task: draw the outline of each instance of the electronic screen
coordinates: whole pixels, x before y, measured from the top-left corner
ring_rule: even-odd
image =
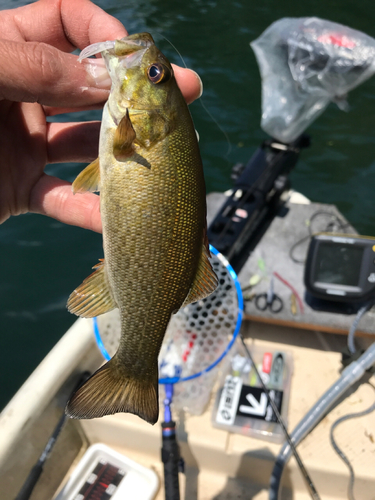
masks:
[[[364,247],[357,246],[350,244],[343,244],[339,245],[329,242],[322,242],[317,249],[316,260],[316,264],[313,276],[313,281],[340,285],[353,286],[358,286],[363,256]]]
[[[309,247],[305,266],[304,281],[307,292],[316,298],[332,301],[350,302],[366,300],[371,297],[375,297],[375,238],[356,235],[327,233],[320,233],[312,236]]]

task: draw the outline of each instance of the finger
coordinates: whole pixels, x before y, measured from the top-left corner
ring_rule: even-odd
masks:
[[[202,95],[203,91],[203,84],[198,74],[192,70],[173,65],[174,71],[177,83],[188,104],[189,104]],[[103,107],[104,103],[105,102],[89,106],[77,108],[65,108],[44,106],[46,116],[53,116],[59,114],[92,109],[99,109]],[[103,71],[101,73],[101,82],[108,82],[108,89],[110,89],[110,79],[108,74]],[[101,64],[102,60],[96,60],[94,67],[102,70]],[[88,61],[90,64],[92,71],[92,61]]]
[[[105,103],[105,101],[100,103],[86,106],[65,108],[48,106],[43,106],[44,113],[46,117],[56,116],[62,114],[77,112],[87,111],[98,110],[102,109]],[[108,94],[109,96],[109,91]]]
[[[49,45],[35,42],[23,43],[0,40],[0,98],[20,102],[38,102],[44,105],[63,108],[89,106],[103,102],[108,98],[108,91],[110,87],[110,80],[102,61],[86,60],[84,64],[78,63],[77,57],[63,52]],[[191,102],[202,94],[202,84],[197,73],[174,65],[176,79],[187,101]]]
[[[37,102],[41,104],[56,107],[81,107],[101,103],[108,98],[110,83],[107,72],[101,62],[97,66],[96,77],[85,68],[92,69],[93,63],[80,64],[76,56],[61,51],[50,45],[36,42],[23,43],[0,40],[0,98],[21,102]]]
[[[54,177],[44,174],[40,179],[31,192],[29,212],[32,212],[52,217],[66,224],[73,225],[98,232],[102,232],[102,227],[99,206],[100,197],[92,193],[86,193],[74,195],[71,189],[71,184]]]
[[[190,69],[180,67],[172,64],[176,80],[179,87],[184,97],[188,104],[189,104],[202,95],[203,91],[203,84],[198,74]]]
[[[48,163],[73,162],[90,162],[98,157],[98,149],[100,128],[101,122],[78,122],[76,123],[48,123],[47,128],[47,149]]]
[[[81,49],[95,42],[120,38],[127,36],[127,31],[119,21],[88,0],[40,0],[29,5],[1,13],[0,22],[0,29],[2,37],[10,40],[43,42],[54,46],[63,51],[70,52],[77,47]]]

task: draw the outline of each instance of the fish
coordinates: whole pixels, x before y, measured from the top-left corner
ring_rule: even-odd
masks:
[[[93,374],[76,392],[67,404],[66,413],[73,418],[95,418],[119,412],[130,412],[153,424],[157,422],[159,414],[158,397],[158,356],[166,329],[172,314],[189,304],[201,300],[217,289],[218,279],[209,261],[210,253],[206,232],[206,196],[203,169],[196,133],[189,110],[175,79],[172,66],[155,44],[151,34],[140,32],[115,41],[100,42],[87,47],[80,55],[81,59],[101,52],[112,82],[110,94],[103,111],[99,143],[99,156],[78,175],[72,185],[73,193],[100,191],[100,209],[102,221],[104,259],[94,266],[94,272],[73,291],[68,300],[67,307],[70,312],[89,319],[118,307],[121,320],[121,340],[116,354]]]

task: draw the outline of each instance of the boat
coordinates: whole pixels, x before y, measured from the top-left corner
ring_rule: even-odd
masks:
[[[88,319],[78,319],[40,364],[3,411],[0,418],[0,471],[2,499],[14,499],[26,477],[40,456],[63,412],[67,397],[82,372],[92,372],[105,361],[95,341],[93,321]],[[252,498],[262,500],[268,498],[268,484],[274,461],[279,452],[280,444],[215,428],[211,424],[215,394],[214,390],[208,406],[200,416],[181,412],[176,416],[178,441],[185,464],[185,474],[180,473],[181,498],[191,499]],[[288,321],[262,315],[257,316],[245,308],[242,333],[251,349],[262,348],[270,352],[281,351],[290,353],[294,366],[289,399],[288,427],[292,429],[325,390],[338,379],[341,366],[341,351],[346,347],[346,337],[335,332],[345,333],[348,329],[338,323],[333,333],[327,333],[331,327],[328,321],[326,330],[317,324],[302,323],[303,315],[295,319],[296,324],[292,326],[293,316],[289,310],[285,312],[292,318]],[[101,443],[156,474],[158,487],[154,486],[156,499],[164,499],[161,429],[159,425],[151,426],[132,414],[118,414],[92,420],[67,420],[31,497],[40,500],[56,498],[56,493],[65,483],[90,445]],[[344,498],[348,483],[348,471],[329,443],[330,426],[340,416],[368,408],[373,400],[373,389],[367,384],[362,384],[357,390],[334,409],[301,444],[299,451],[322,498],[336,499]],[[356,493],[360,499],[371,499],[375,490],[374,465],[374,414],[346,423],[340,435],[343,450],[349,455],[356,474]],[[297,465],[291,460],[283,476],[283,492],[281,498],[309,498]],[[311,203],[298,193],[290,193],[289,199],[284,207],[300,216],[301,212],[312,213],[318,209],[335,210],[332,206],[323,206]],[[225,195],[213,192],[208,198],[209,213]],[[280,232],[280,225],[287,224],[287,217],[278,217],[272,222]],[[248,267],[238,277],[247,281]],[[105,322],[111,324],[113,313],[108,313]],[[349,325],[353,318],[349,317],[339,317]],[[370,341],[361,337],[363,346]],[[373,322],[374,312],[367,314]],[[276,290],[283,296],[280,285]]]
[[[114,310],[100,318],[98,342],[98,323],[90,319],[78,319],[25,382],[0,415],[0,479],[2,500],[29,498],[33,500],[81,500],[85,498],[119,498],[161,500],[166,498],[166,488],[171,488],[170,498],[190,500],[269,499],[270,479],[276,479],[275,465],[285,447],[285,435],[275,426],[248,425],[233,415],[231,426],[219,422],[219,410],[233,358],[237,355],[245,359],[244,348],[233,333],[226,337],[227,344],[235,344],[225,355],[208,393],[207,401],[199,408],[172,407],[177,439],[166,449],[164,435],[173,436],[171,426],[150,425],[132,414],[116,414],[97,419],[83,420],[65,419],[64,408],[70,394],[86,373],[93,373],[104,361],[100,342],[105,338],[104,330],[116,331],[118,319]],[[283,386],[284,410],[282,416],[289,430],[295,430],[331,387],[333,392],[353,359],[346,353],[347,335],[358,309],[322,310],[306,297],[303,267],[289,256],[301,241],[303,255],[309,241],[305,221],[323,213],[319,222],[315,217],[316,231],[325,231],[328,220],[340,221],[339,229],[354,236],[356,232],[334,206],[314,203],[288,188],[288,174],[307,139],[300,135],[289,142],[272,139],[262,144],[247,166],[235,166],[235,185],[225,193],[210,193],[207,197],[209,228],[221,236],[216,238],[217,247],[233,262],[245,299],[242,315],[241,333],[246,345],[266,374],[265,361],[281,352],[288,363],[287,383]],[[295,460],[284,460],[279,498],[304,500],[311,497],[333,500],[346,498],[350,477],[347,467],[330,443],[333,431],[341,449],[348,457],[355,472],[355,495],[362,500],[373,500],[375,489],[375,414],[370,412],[375,396],[370,374],[363,369],[331,402],[317,422],[295,444],[313,488]],[[356,345],[367,353],[371,348],[375,313],[369,309],[357,329]],[[285,306],[280,311],[258,308],[255,298],[269,293],[271,282],[273,291]],[[274,180],[262,194],[260,189],[269,165],[276,165]],[[163,480],[170,458],[172,463],[175,483],[171,486]],[[255,416],[262,404],[262,397],[251,406],[251,417]],[[203,375],[195,378],[196,387],[207,384]],[[363,412],[358,418],[337,422],[348,415]],[[247,174],[252,196],[245,198]],[[169,424],[162,407],[159,420]],[[258,193],[254,196],[254,171],[259,174],[255,181]],[[170,395],[161,393],[167,408]],[[292,296],[300,298],[295,308],[291,302]],[[225,220],[229,218],[238,225],[229,227]],[[29,496],[20,497],[20,490],[28,490]],[[266,168],[253,169],[264,162]],[[262,195],[265,203],[257,204]],[[232,240],[226,238],[232,232]]]

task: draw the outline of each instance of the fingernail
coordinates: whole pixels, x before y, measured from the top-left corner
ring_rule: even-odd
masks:
[[[197,79],[199,83],[200,89],[200,93],[197,98],[200,98],[202,96],[203,92],[203,83],[201,79],[197,73],[195,71],[191,70],[196,76]]]
[[[89,76],[90,81],[91,85],[101,89],[110,89],[111,85],[111,81],[103,59],[84,59],[82,63]]]

